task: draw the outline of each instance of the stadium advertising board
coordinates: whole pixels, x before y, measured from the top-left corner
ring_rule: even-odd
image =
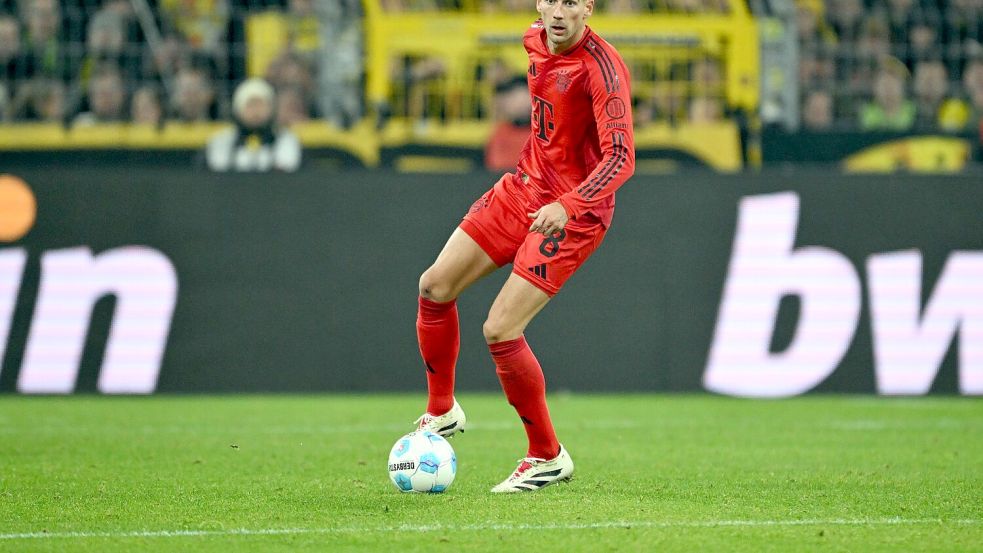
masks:
[[[88,245],[40,251],[36,298],[27,328],[17,382],[17,390],[26,393],[69,393],[74,391],[86,341],[90,334],[90,319],[97,301],[108,295],[115,299],[115,308],[104,344],[104,354],[98,376],[98,391],[105,393],[150,393],[155,390],[178,290],[176,271],[167,256],[151,248],[130,245],[109,249],[94,256]],[[37,214],[37,203],[29,186],[20,179],[10,175],[0,175],[0,200],[3,204],[0,240],[7,242],[18,240],[33,229]],[[8,346],[29,253],[21,246],[0,249],[0,360]]]
[[[855,337],[860,317],[864,283],[850,260],[836,250],[820,246],[794,246],[800,207],[799,197],[791,192],[742,198],[733,250],[703,383],[709,390],[729,394],[755,396],[788,396],[803,393],[819,384],[835,370]],[[925,394],[932,387],[950,343],[959,343],[959,391],[968,394],[983,394],[983,251],[956,251],[949,254],[931,292],[922,294],[922,252],[917,249],[872,254],[865,260],[874,369],[877,391],[884,394]],[[781,351],[769,350],[782,297],[795,296],[801,305],[792,341]]]
[[[483,174],[428,176],[366,171],[268,176],[208,175],[190,169],[18,169],[37,201],[19,232],[0,232],[0,390],[28,393],[98,393],[424,390],[414,331],[416,283],[460,215],[495,176]],[[620,194],[616,220],[603,246],[527,331],[554,391],[709,391],[738,396],[780,397],[813,391],[919,395],[932,392],[983,394],[983,191],[972,177],[856,176],[804,172],[796,174],[636,176]],[[461,298],[462,349],[458,382],[464,390],[498,390],[498,383],[479,329],[505,273],[484,280]]]

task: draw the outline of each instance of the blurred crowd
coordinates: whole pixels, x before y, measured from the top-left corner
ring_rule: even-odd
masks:
[[[511,13],[534,12],[534,0],[380,0],[381,7],[387,11],[458,11],[492,13]],[[730,11],[730,0],[599,0],[595,7],[598,13],[724,13]]]
[[[797,12],[802,123],[807,130],[932,131],[956,132],[977,129],[983,116],[983,0],[797,0]]]
[[[359,102],[339,102],[337,98],[360,97],[357,88],[361,80],[361,4],[359,0],[23,0],[0,0],[0,121],[56,122],[74,126],[117,121],[159,126],[165,121],[210,121],[231,119],[231,95],[235,85],[247,77],[246,32],[250,13],[277,13],[284,34],[282,47],[274,53],[262,73],[276,89],[276,115],[283,126],[313,118],[326,118],[344,126],[361,117]],[[325,43],[334,48],[333,56],[323,56]],[[347,71],[336,66],[354,59]]]
[[[273,25],[260,28],[265,40],[272,29],[283,36],[266,55],[258,72],[273,86],[276,124],[286,126],[312,119],[325,119],[344,128],[363,118],[364,76],[361,0],[0,0],[0,121],[56,122],[71,126],[125,121],[152,126],[168,121],[233,120],[232,95],[237,85],[256,73],[249,49],[251,15],[274,14]],[[958,132],[978,127],[983,116],[983,0],[796,0],[799,50],[800,120],[807,130],[937,130]],[[689,60],[677,76],[651,75],[652,88],[637,98],[636,121],[671,120],[710,121],[729,116],[723,90],[724,59]],[[379,0],[386,12],[454,9],[477,12],[534,12],[533,0]],[[730,10],[729,0],[601,0],[598,13],[718,13]],[[406,68],[406,81],[422,81],[440,73],[440,65],[424,59]],[[512,94],[516,87],[507,74],[493,83],[501,94]],[[493,108],[507,120],[514,119],[509,110]],[[637,66],[632,71],[644,77],[645,67]]]

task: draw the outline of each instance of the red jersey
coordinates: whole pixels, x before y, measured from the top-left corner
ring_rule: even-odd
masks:
[[[582,38],[576,45],[559,55],[550,54],[543,22],[539,20],[525,33],[523,41],[530,63],[527,77],[532,105],[532,132],[523,150],[518,166],[519,171],[528,175],[543,205],[559,200],[573,220],[592,212],[607,228],[613,216],[615,191],[634,173],[635,157],[630,90],[630,75],[622,58],[612,46],[586,27]]]

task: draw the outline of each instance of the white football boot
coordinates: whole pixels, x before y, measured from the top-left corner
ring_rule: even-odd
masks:
[[[418,431],[429,431],[437,434],[445,438],[453,437],[458,432],[463,433],[465,429],[466,417],[463,410],[455,399],[452,409],[443,415],[433,415],[429,413],[425,413],[419,418],[416,421]]]
[[[559,454],[555,458],[548,460],[536,458],[526,458],[519,460],[519,465],[512,475],[490,491],[494,493],[509,493],[531,491],[536,491],[556,482],[568,482],[573,478],[574,464],[566,449],[561,444]]]

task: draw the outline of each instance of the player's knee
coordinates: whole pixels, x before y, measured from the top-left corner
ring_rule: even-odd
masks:
[[[419,292],[420,296],[432,301],[439,302],[446,302],[454,299],[451,286],[432,269],[429,269],[421,275],[419,283]]]
[[[510,324],[506,321],[489,318],[484,323],[482,328],[486,343],[491,344],[514,339],[519,337],[522,333],[522,328],[516,328],[514,324]]]

